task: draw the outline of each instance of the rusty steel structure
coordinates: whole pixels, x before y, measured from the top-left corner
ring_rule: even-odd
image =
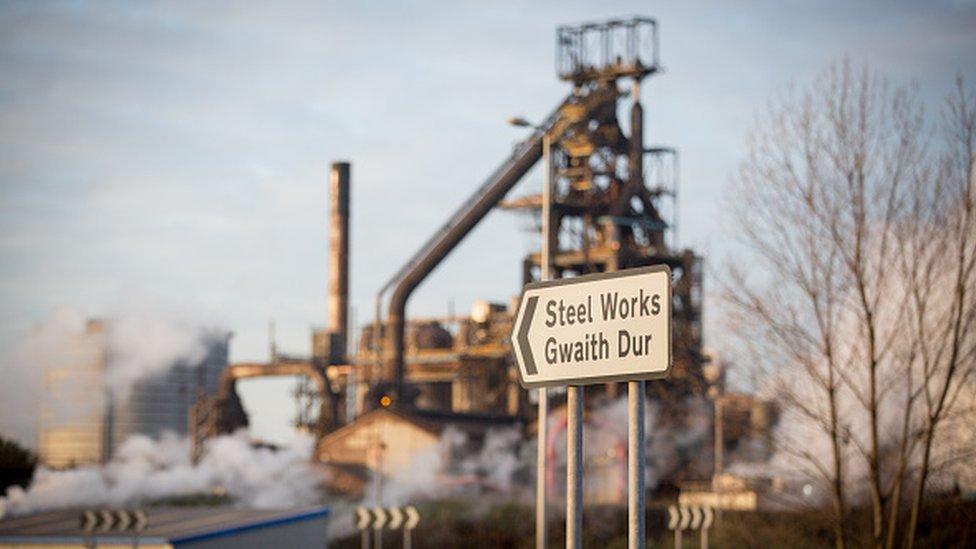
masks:
[[[676,274],[674,297],[677,375],[665,390],[673,393],[676,383],[684,394],[703,391],[701,368],[703,361],[701,334],[701,258],[692,251],[675,249],[667,234],[673,229],[676,209],[672,204],[670,216],[665,216],[663,203],[677,196],[677,179],[661,179],[658,169],[646,174],[645,166],[677,165],[677,152],[667,147],[645,147],[640,81],[659,71],[657,22],[646,17],[559,28],[557,32],[557,74],[572,85],[572,91],[430,238],[382,288],[379,297],[391,288],[385,331],[378,321],[371,332],[383,332],[383,343],[373,338],[373,396],[386,393],[398,404],[411,407],[421,391],[409,382],[406,307],[410,295],[490,211],[497,206],[538,214],[541,210],[541,195],[504,201],[506,195],[542,157],[544,137],[551,143],[555,169],[555,194],[549,239],[554,271],[560,276],[609,271],[665,262]],[[527,256],[523,269],[525,283],[538,278],[540,253]],[[618,120],[618,112],[629,97],[630,107],[626,117],[629,136]],[[367,405],[377,400],[367,397]]]
[[[346,351],[348,343],[349,274],[349,245],[350,177],[351,167],[349,162],[334,162],[332,166],[330,177],[330,231],[328,321],[329,345],[327,356],[329,364],[337,364],[345,362]]]
[[[674,369],[671,379],[647,385],[650,396],[673,401],[706,393],[702,367],[708,360],[702,350],[702,258],[690,249],[680,249],[677,240],[678,153],[672,148],[645,144],[641,81],[660,72],[657,23],[653,19],[635,18],[558,28],[556,73],[572,87],[564,98],[377,292],[375,320],[362,328],[357,349],[353,353],[348,345],[350,165],[346,162],[333,163],[330,178],[330,230],[328,327],[313,333],[310,358],[273,356],[271,362],[233,365],[226,371],[220,394],[198,404],[202,433],[211,433],[246,423],[235,389],[236,380],[259,375],[305,375],[310,381],[298,392],[300,423],[321,437],[353,421],[357,415],[384,406],[408,410],[518,418],[531,422],[534,408],[519,383],[508,340],[517,303],[476,302],[469,315],[407,320],[406,310],[410,295],[492,209],[500,208],[519,213],[541,226],[542,196],[506,196],[541,160],[547,142],[552,165],[553,187],[548,238],[552,273],[563,277],[665,263],[674,272]],[[522,262],[523,283],[540,279],[541,253],[529,253]],[[587,401],[617,396],[618,386],[609,383],[601,390],[587,391]],[[317,394],[318,417],[311,421],[309,388]],[[381,306],[387,297],[387,314],[384,319]]]
[[[331,165],[329,198],[330,240],[328,274],[329,287],[328,300],[328,324],[326,329],[312,331],[312,354],[311,358],[283,356],[278,353],[273,342],[270,362],[238,363],[230,365],[222,372],[219,389],[215,394],[200,394],[191,409],[190,424],[192,457],[199,460],[206,439],[247,425],[248,421],[237,392],[237,382],[242,379],[273,376],[299,376],[301,380],[296,390],[296,398],[305,400],[299,407],[296,427],[314,432],[319,435],[333,430],[345,423],[345,381],[349,373],[348,357],[349,261],[349,231],[351,164],[342,160]],[[318,413],[313,421],[310,417],[309,410],[317,403]]]

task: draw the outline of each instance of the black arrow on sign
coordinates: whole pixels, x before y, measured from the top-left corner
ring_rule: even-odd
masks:
[[[140,532],[144,530],[148,523],[148,518],[145,512],[140,509],[138,509],[133,512],[134,521],[133,528],[136,532]]]
[[[105,532],[109,531],[115,523],[115,517],[112,511],[107,509],[104,509],[99,512],[100,521],[98,525],[100,529],[100,531]]]
[[[80,519],[82,531],[89,532],[93,531],[99,520],[98,516],[95,511],[87,510],[82,513]]]
[[[534,360],[528,338],[528,333],[534,313],[539,297],[537,296],[532,296],[528,298],[517,338],[527,374],[535,376],[538,372]]]

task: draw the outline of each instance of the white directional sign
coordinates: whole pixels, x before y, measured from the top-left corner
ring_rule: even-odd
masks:
[[[703,507],[704,518],[700,528],[706,530],[710,528],[713,522],[714,518],[714,513],[711,507]]]
[[[99,514],[100,522],[99,520],[100,531],[107,531],[111,529],[115,522],[115,516],[112,510],[105,509],[100,511]]]
[[[356,512],[356,528],[361,531],[369,527],[372,520],[372,517],[368,509],[364,507],[357,507]]]
[[[701,508],[693,505],[690,509],[691,513],[691,521],[689,526],[691,530],[696,530],[700,527],[702,516],[702,512]]]
[[[390,519],[388,524],[388,528],[392,530],[396,530],[400,528],[403,520],[403,514],[399,508],[394,507],[389,509]]]
[[[375,520],[372,527],[376,530],[381,530],[387,522],[387,515],[383,508],[376,507],[372,509],[375,516]]]
[[[668,508],[668,528],[671,530],[684,530],[689,529],[694,530],[701,529],[705,530],[709,529],[713,522],[714,518],[714,513],[713,509],[709,507],[691,506],[678,506],[670,505]]]
[[[140,532],[144,530],[148,524],[148,517],[142,509],[130,510],[121,510],[103,509],[98,511],[92,510],[84,510],[80,516],[80,528],[87,533],[91,533],[95,531],[106,532],[111,530],[120,531],[133,531]]]
[[[362,507],[356,507],[354,516],[356,528],[361,531],[369,529],[381,530],[385,527],[391,530],[405,529],[410,530],[414,529],[420,521],[420,515],[417,509],[412,505],[401,508],[397,507],[385,508],[376,507],[372,508]]]
[[[420,515],[418,511],[413,505],[407,506],[404,510],[406,514],[407,518],[404,527],[407,530],[413,530],[418,524],[420,520]]]
[[[511,338],[522,385],[527,388],[545,386],[577,385],[618,381],[662,378],[669,374],[672,362],[671,335],[671,271],[663,265],[530,284],[525,287]]]
[[[669,518],[668,525],[669,530],[675,530],[677,527],[681,519],[681,515],[677,507],[671,504],[668,508],[668,514]]]
[[[99,521],[99,516],[95,511],[87,510],[82,513],[81,518],[81,527],[83,531],[88,532],[92,532]]]
[[[692,516],[691,511],[688,507],[680,507],[681,516],[681,520],[678,526],[678,530],[684,530],[689,528]]]
[[[144,531],[148,524],[148,517],[144,510],[139,509],[133,512],[133,516],[134,520],[133,529],[138,532]]]
[[[124,531],[128,530],[130,525],[133,521],[133,517],[127,512],[124,511],[117,513],[117,521],[114,527],[119,530]]]

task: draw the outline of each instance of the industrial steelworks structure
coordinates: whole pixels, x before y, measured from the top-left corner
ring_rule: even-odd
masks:
[[[312,357],[286,357],[274,352],[270,363],[233,364],[225,371],[220,393],[197,402],[195,414],[197,440],[247,423],[234,388],[237,379],[266,375],[306,375],[314,387],[300,390],[298,423],[319,435],[317,457],[334,468],[336,482],[345,489],[359,490],[371,475],[393,473],[407,463],[419,440],[435,440],[446,424],[458,426],[476,442],[491,426],[518,424],[531,431],[535,410],[519,383],[508,339],[517,303],[476,302],[467,317],[408,319],[405,312],[410,295],[494,207],[524,213],[541,226],[542,195],[505,197],[548,152],[553,184],[549,241],[553,274],[562,277],[666,263],[674,274],[673,304],[674,370],[669,380],[647,384],[648,397],[667,405],[669,427],[681,427],[688,396],[705,397],[710,385],[721,382],[713,367],[706,380],[707,360],[702,344],[702,258],[692,250],[677,248],[678,154],[673,148],[646,145],[640,89],[643,80],[660,72],[657,22],[649,18],[633,18],[557,29],[557,75],[572,88],[556,106],[376,294],[376,320],[363,328],[356,352],[348,346],[348,246],[350,164],[335,162],[331,172],[329,328],[313,331]],[[678,477],[704,479],[711,473],[710,442],[685,457]],[[600,406],[621,394],[617,383],[586,391],[587,407]],[[540,277],[540,253],[526,255],[521,268],[525,284]],[[622,454],[609,465],[615,471],[626,463]],[[387,314],[382,316],[383,298],[389,295]]]
[[[542,196],[534,195],[505,200],[507,194],[545,154],[544,145],[549,144],[554,186],[549,239],[553,272],[560,277],[666,263],[676,274],[674,294],[676,369],[670,382],[652,385],[656,397],[666,398],[704,392],[701,322],[701,259],[692,251],[674,249],[678,158],[674,148],[645,146],[640,81],[659,71],[657,25],[653,19],[634,19],[560,28],[557,33],[557,72],[573,88],[556,107],[379,292],[391,290],[387,320],[364,330],[356,363],[370,390],[360,397],[365,411],[381,404],[386,396],[393,406],[431,408],[470,413],[502,413],[527,416],[526,392],[518,389],[508,341],[514,305],[475,304],[472,317],[454,320],[455,326],[445,326],[444,319],[407,322],[404,312],[411,293],[495,206],[541,216]],[[523,283],[539,279],[541,254],[532,253],[523,260]],[[609,383],[601,394],[615,397],[618,387]],[[617,117],[625,112],[629,136]]]
[[[55,468],[66,468],[107,462],[115,456],[124,442],[133,435],[157,437],[166,432],[185,434],[188,429],[188,411],[197,396],[215,392],[222,372],[226,367],[230,334],[211,330],[200,330],[195,335],[201,356],[175,360],[157,372],[134,381],[127,392],[111,391],[108,382],[109,372],[121,359],[110,335],[116,329],[116,321],[109,319],[89,319],[80,333],[63,335],[45,354],[39,368],[43,372],[38,439],[39,455],[45,465]]]

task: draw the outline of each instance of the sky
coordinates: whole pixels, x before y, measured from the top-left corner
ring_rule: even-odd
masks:
[[[767,100],[792,84],[802,85],[845,56],[874,68],[896,84],[915,83],[927,103],[936,106],[958,73],[976,83],[976,2],[640,2],[113,2],[1,2],[0,9],[0,347],[5,353],[55,309],[72,306],[96,317],[134,310],[155,311],[233,330],[231,360],[264,360],[268,354],[268,322],[274,319],[279,349],[307,354],[310,327],[326,320],[328,168],[335,159],[352,161],[351,286],[354,321],[369,321],[375,291],[509,153],[525,132],[504,124],[511,115],[542,119],[569,90],[554,74],[555,26],[640,14],[659,19],[662,71],[642,86],[647,143],[674,146],[681,152],[680,240],[706,257],[708,285],[734,257],[734,230],[723,214],[724,189],[744,154],[751,121]],[[411,315],[446,314],[450,299],[463,312],[478,298],[505,301],[519,290],[522,256],[539,245],[518,215],[493,211],[412,296]],[[257,437],[282,441],[294,408],[287,394],[290,381],[250,381],[243,387]],[[534,170],[512,194],[535,192],[541,182]],[[706,310],[706,344],[722,340]]]

